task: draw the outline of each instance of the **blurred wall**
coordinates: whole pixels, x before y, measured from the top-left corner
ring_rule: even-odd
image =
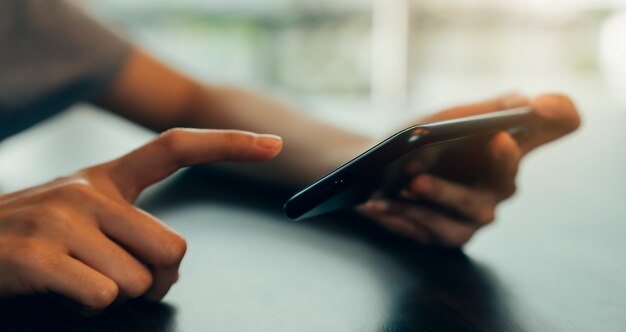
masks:
[[[474,1],[436,0],[419,1],[401,0],[387,3],[408,3],[408,12],[396,10],[398,26],[409,20],[406,47],[396,47],[398,51],[407,53],[395,58],[388,50],[382,50],[393,58],[381,66],[377,61],[377,46],[390,47],[383,34],[383,43],[376,43],[376,1],[297,1],[293,0],[219,1],[131,1],[90,1],[92,11],[176,67],[202,80],[278,89],[292,95],[331,101],[369,101],[377,79],[406,89],[406,96],[398,95],[401,103],[389,109],[431,109],[444,105],[516,90],[532,94],[546,90],[586,92],[592,84],[593,89],[608,90],[606,76],[601,70],[600,37],[604,23],[626,6],[623,0],[582,1],[566,0],[542,1],[536,0],[514,1],[478,0]],[[401,75],[390,66],[406,58],[406,75]],[[403,27],[385,29],[389,39],[402,32]],[[614,52],[609,45],[605,53]]]

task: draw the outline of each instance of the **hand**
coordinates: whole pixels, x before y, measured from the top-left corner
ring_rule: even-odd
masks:
[[[561,95],[543,95],[531,101],[517,95],[507,97],[454,108],[429,116],[421,122],[439,121],[501,110],[530,104],[543,121],[541,130],[517,141],[506,132],[498,133],[480,146],[469,149],[443,150],[431,169],[414,171],[407,182],[402,184],[397,196],[402,199],[390,199],[372,198],[357,210],[374,219],[393,231],[409,237],[423,244],[457,247],[466,243],[480,227],[490,224],[494,219],[497,204],[514,194],[516,186],[515,179],[521,159],[529,152],[539,146],[556,139],[576,129],[581,122],[574,105],[569,98]],[[410,201],[428,200],[444,208],[446,210],[429,208]],[[468,165],[467,153],[471,153],[473,166]],[[462,162],[463,168],[462,173],[458,167]]]
[[[187,247],[183,238],[157,219],[131,205],[144,188],[165,178],[180,168],[194,164],[228,161],[257,161],[273,158],[281,150],[282,140],[275,136],[236,131],[173,129],[165,132],[149,143],[118,159],[89,168],[40,186],[0,196],[0,296],[23,295],[37,293],[55,293],[69,298],[93,311],[104,309],[114,301],[144,296],[152,300],[160,300],[178,278],[178,268]]]

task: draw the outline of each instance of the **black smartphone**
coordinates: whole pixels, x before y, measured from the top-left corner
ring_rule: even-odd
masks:
[[[487,140],[498,132],[507,131],[519,140],[533,131],[538,130],[539,118],[529,106],[517,108],[439,122],[419,124],[400,131],[298,192],[284,204],[284,213],[288,218],[297,220],[311,217],[341,209],[355,206],[366,201],[375,194],[385,196],[397,194],[403,183],[402,179],[423,172],[431,173],[461,182],[469,182],[473,180],[467,175],[488,171],[487,166],[479,164],[479,155]],[[443,159],[450,155],[463,157],[452,161]],[[455,150],[453,154],[441,152]]]

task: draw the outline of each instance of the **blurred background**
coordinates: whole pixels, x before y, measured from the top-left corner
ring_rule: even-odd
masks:
[[[429,112],[448,105],[514,91],[531,94],[546,91],[565,91],[579,98],[599,93],[605,98],[619,99],[626,89],[626,18],[619,12],[626,9],[625,0],[536,0],[514,1],[480,0],[350,0],[342,1],[264,0],[244,1],[224,0],[112,1],[83,1],[86,8],[172,65],[201,80],[272,89],[308,105],[307,109],[332,119],[344,119],[353,111],[365,117],[368,110],[385,114],[396,111]],[[621,79],[614,79],[615,72],[621,72]]]
[[[388,134],[401,123],[450,106],[514,92],[530,95],[556,91],[571,95],[584,119],[583,124],[601,130],[602,124],[626,113],[626,0],[517,0],[513,1],[481,0],[464,1],[458,0],[182,0],[72,0],[97,18],[176,68],[202,81],[243,86],[270,91],[318,117],[355,130],[382,135]],[[152,135],[112,116],[83,105],[45,124],[51,129],[30,132],[43,154],[58,154],[58,145],[72,146],[65,153],[80,153],[93,163],[109,159],[144,141]],[[25,164],[50,163],[51,172],[68,173],[67,166],[55,169],[49,160],[20,147],[19,136],[0,144],[0,173],[9,174],[0,183],[7,190],[26,185],[13,183],[12,172],[24,172]],[[94,136],[93,140],[75,141],[75,131],[84,131],[85,137]],[[48,179],[34,171],[28,184]],[[59,128],[72,128],[72,134]],[[100,143],[105,136],[107,144]]]

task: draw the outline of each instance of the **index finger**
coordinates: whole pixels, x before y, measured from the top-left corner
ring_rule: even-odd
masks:
[[[168,130],[147,144],[112,162],[112,166],[108,174],[125,199],[132,202],[144,188],[152,184],[164,179],[182,167],[198,164],[211,163],[222,161],[257,161],[271,159],[279,153],[282,147],[282,141],[280,137],[272,135],[262,135],[244,131],[230,130],[187,129],[178,128]]]

